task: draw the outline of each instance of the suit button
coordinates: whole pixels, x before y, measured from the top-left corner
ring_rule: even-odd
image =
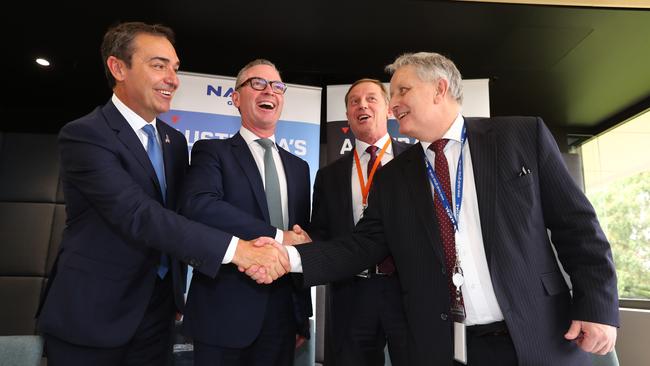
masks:
[[[444,267],[441,268],[441,273],[444,275],[446,275],[446,271]]]
[[[440,316],[441,320],[446,321],[448,319],[448,315],[445,313],[441,313]]]

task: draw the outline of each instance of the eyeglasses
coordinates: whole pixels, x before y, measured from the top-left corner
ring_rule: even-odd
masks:
[[[265,79],[258,77],[251,77],[240,84],[236,89],[243,87],[247,83],[255,90],[261,91],[266,89],[267,85],[271,84],[270,85],[273,92],[277,94],[284,94],[288,87],[286,84],[280,81],[269,81]]]

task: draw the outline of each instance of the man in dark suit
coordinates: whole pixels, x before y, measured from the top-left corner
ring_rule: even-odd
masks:
[[[452,62],[438,53],[404,54],[387,68],[393,73],[391,81],[391,110],[400,123],[400,132],[419,139],[420,143],[406,151],[381,170],[371,192],[369,205],[351,237],[290,248],[292,271],[303,271],[305,283],[311,285],[340,280],[392,253],[398,270],[409,329],[409,363],[413,365],[450,365],[461,362],[471,365],[591,365],[589,353],[605,354],[613,349],[619,320],[616,278],[610,247],[599,225],[593,208],[569,175],[553,138],[541,119],[528,117],[464,118],[460,113],[462,94],[460,73]],[[560,261],[570,276],[573,286],[572,294],[563,278],[547,234],[549,230]],[[248,272],[257,278],[252,267]]]
[[[310,234],[316,240],[326,240],[350,234],[361,217],[367,202],[367,196],[376,172],[407,148],[408,144],[392,140],[387,131],[389,97],[385,87],[380,81],[373,79],[360,79],[351,85],[345,96],[346,114],[349,125],[355,137],[355,149],[331,164],[319,170],[315,179],[313,206]],[[328,299],[325,340],[325,365],[330,366],[336,365],[343,366],[384,366],[384,349],[387,342],[392,366],[408,365],[406,343],[408,331],[402,304],[398,275],[390,256],[355,276],[328,285]]]
[[[282,82],[275,66],[267,60],[257,59],[244,66],[237,76],[235,90],[232,95],[233,104],[240,111],[242,127],[232,138],[221,140],[206,140],[195,142],[192,151],[191,166],[185,181],[181,202],[181,212],[187,217],[246,239],[253,239],[263,235],[275,237],[279,243],[290,244],[304,241],[301,236],[287,229],[295,225],[304,226],[308,224],[310,204],[310,187],[309,168],[306,162],[288,152],[276,144],[275,129],[283,108],[286,85]],[[288,276],[268,286],[260,286],[238,271],[234,265],[223,269],[216,280],[201,273],[194,274],[188,295],[186,315],[184,321],[187,332],[194,339],[194,361],[197,366],[210,365],[292,365],[295,347],[304,341],[309,329],[308,317],[312,314],[309,291],[294,285]]]
[[[171,352],[171,331],[175,314],[183,309],[184,265],[171,258],[180,258],[208,277],[216,277],[228,246],[237,244],[237,251],[229,260],[239,265],[250,265],[245,255],[251,244],[223,232],[188,220],[174,212],[178,189],[188,165],[187,146],[184,136],[155,117],[159,114],[168,111],[172,97],[179,83],[176,73],[180,64],[173,45],[173,31],[163,26],[132,22],[114,26],[104,36],[102,54],[109,83],[114,93],[110,101],[87,115],[66,125],[60,132],[61,175],[66,203],[67,221],[60,248],[39,315],[39,329],[45,335],[48,365],[165,365]]]

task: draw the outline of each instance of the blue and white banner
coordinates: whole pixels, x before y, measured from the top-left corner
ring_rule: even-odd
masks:
[[[179,72],[180,86],[172,102],[172,109],[159,117],[184,134],[190,149],[196,141],[202,139],[226,139],[238,132],[241,122],[239,112],[232,104],[231,96],[235,86],[235,78],[184,72]],[[288,84],[282,115],[276,129],[276,140],[279,145],[309,163],[312,183],[319,165],[321,97],[321,88]]]

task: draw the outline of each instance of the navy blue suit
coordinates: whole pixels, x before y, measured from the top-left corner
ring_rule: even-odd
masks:
[[[373,279],[366,279],[355,276],[329,284],[325,336],[325,364],[329,366],[362,365],[384,364],[384,348],[387,338],[391,340],[390,351],[391,363],[396,366],[404,363],[399,361],[406,356],[404,347],[400,347],[406,340],[397,340],[406,326],[401,301],[401,292],[396,275],[389,277],[377,277]],[[352,190],[351,186],[354,162],[352,151],[318,171],[315,179],[310,234],[313,240],[330,240],[337,237],[349,235],[354,229]],[[411,146],[409,144],[392,140],[393,155],[397,156]],[[367,329],[376,325],[376,331],[369,334]],[[353,358],[363,356],[363,361]],[[369,342],[368,338],[374,338],[375,342]],[[362,341],[352,342],[359,337]],[[359,332],[364,336],[358,337]]]
[[[619,322],[616,277],[609,244],[599,225],[593,208],[568,173],[553,137],[539,118],[523,117],[467,118],[466,123],[487,262],[497,301],[504,316],[520,365],[591,365],[591,357],[563,337],[573,319],[615,325]],[[452,325],[447,278],[430,184],[426,175],[422,146],[418,144],[398,156],[379,172],[370,194],[369,205],[351,237],[296,247],[301,256],[306,285],[314,285],[342,279],[377,262],[390,252],[395,260],[403,293],[402,298],[409,327],[409,365],[452,365]],[[561,262],[571,278],[573,286],[572,296],[559,268],[550,244],[547,229],[551,232],[552,240]],[[530,170],[530,174],[520,175],[523,166]]]
[[[180,211],[189,218],[230,233],[246,240],[251,240],[263,236],[275,237],[277,228],[271,227],[262,178],[251,152],[244,139],[238,133],[231,138],[223,140],[202,140],[195,143],[192,150],[191,166],[185,181],[181,201]],[[241,349],[249,346],[256,339],[262,328],[265,318],[274,314],[266,314],[267,303],[274,286],[258,285],[232,264],[223,267],[218,278],[214,279],[201,273],[195,274],[189,290],[184,325],[187,333],[200,342],[220,347]],[[289,227],[298,224],[304,227],[308,224],[310,204],[310,188],[309,167],[305,161],[279,147],[279,151],[287,181]],[[289,303],[293,302],[293,314],[299,332],[306,334],[308,330],[308,317],[312,314],[308,290],[296,290],[286,275],[280,282],[290,287]]]
[[[61,176],[66,203],[67,221],[56,263],[51,276],[39,317],[39,330],[75,345],[105,348],[119,347],[128,343],[134,335],[144,316],[158,280],[156,272],[162,252],[191,264],[206,276],[216,276],[231,236],[220,231],[186,219],[174,212],[178,189],[188,167],[187,146],[184,136],[160,120],[155,122],[161,139],[167,184],[167,194],[165,206],[156,174],[142,143],[111,101],[89,114],[62,127],[58,140],[61,158]],[[178,310],[183,310],[184,264],[172,259],[167,279],[171,276],[174,301]],[[172,304],[169,314],[163,314],[171,323],[174,313]]]

